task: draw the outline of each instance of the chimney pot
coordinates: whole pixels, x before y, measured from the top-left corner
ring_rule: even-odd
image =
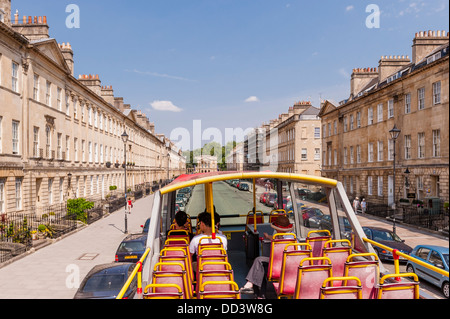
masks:
[[[43,23],[46,24],[47,24],[47,17],[45,16],[43,16]]]

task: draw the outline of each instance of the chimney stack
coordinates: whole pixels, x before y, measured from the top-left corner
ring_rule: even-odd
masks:
[[[390,76],[394,74],[407,66],[411,63],[409,56],[382,56],[379,62],[379,82],[381,82],[385,80]]]
[[[351,97],[354,97],[358,95],[363,89],[365,87],[374,79],[378,77],[378,72],[377,68],[354,68],[351,77],[350,89],[351,91]]]
[[[27,16],[29,17],[23,16],[22,23],[19,23],[19,16],[16,12],[14,22],[15,22],[12,26],[15,31],[22,34],[26,37],[31,41],[36,41],[44,39],[50,39],[49,32],[49,27],[47,23],[47,16]]]
[[[114,93],[112,86],[102,86],[101,89],[101,95],[106,102],[114,106]]]
[[[449,40],[449,33],[445,31],[439,31],[422,31],[415,34],[415,38],[413,39],[412,54],[412,62],[416,64],[422,60],[435,49],[441,45],[448,44]]]
[[[101,82],[98,75],[94,75],[88,74],[90,75],[79,75],[78,81],[80,82],[87,87],[97,94],[99,96],[101,96]]]
[[[71,43],[61,43],[63,44],[59,44],[59,46],[63,55],[64,58],[71,72],[72,77],[74,74],[74,56],[72,48],[70,44]]]

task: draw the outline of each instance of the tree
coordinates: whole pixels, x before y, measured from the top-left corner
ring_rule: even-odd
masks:
[[[68,215],[75,215],[77,220],[79,220],[85,223],[87,222],[87,214],[86,210],[92,209],[94,206],[94,202],[90,202],[83,198],[78,198],[76,199],[69,199],[67,202],[67,207]]]

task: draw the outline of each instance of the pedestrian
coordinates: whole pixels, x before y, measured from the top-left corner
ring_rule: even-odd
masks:
[[[265,294],[267,287],[267,275],[268,269],[269,257],[264,256],[260,256],[255,259],[251,268],[248,273],[246,278],[247,282],[240,290],[241,293],[248,294],[255,294],[256,299],[265,299]],[[273,234],[278,233],[289,233],[293,230],[293,225],[286,216],[282,215],[277,218],[272,224],[271,226],[274,230]],[[273,240],[273,235],[270,235],[264,232],[264,238],[269,240]],[[292,235],[286,235],[288,236],[278,237],[279,238],[293,238]]]
[[[366,212],[367,204],[365,198],[363,198],[361,204],[362,213],[365,214]]]
[[[357,196],[353,202],[353,208],[356,215],[358,212],[358,210],[360,206],[359,198]]]

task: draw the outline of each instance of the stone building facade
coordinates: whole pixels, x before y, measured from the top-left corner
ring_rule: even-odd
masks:
[[[309,101],[296,102],[286,113],[280,114],[278,118],[264,124],[247,137],[244,143],[247,147],[244,146],[244,169],[270,170],[280,172],[303,174],[321,176],[321,121],[318,115],[320,110],[312,105]]]
[[[93,200],[100,200],[108,194],[110,186],[117,186],[117,192],[123,192],[125,179],[123,165],[127,165],[127,186],[132,189],[136,186],[148,183],[152,184],[170,177],[167,173],[169,167],[172,175],[176,176],[185,172],[185,161],[180,152],[165,136],[156,134],[154,126],[142,112],[134,110],[119,97],[114,97],[113,87],[102,85],[99,75],[82,75],[74,77],[74,54],[70,43],[60,44],[49,36],[46,17],[24,17],[20,20],[17,12],[11,20],[11,0],[0,0],[0,9],[4,12],[0,27],[0,214],[19,212],[39,212],[41,208],[65,202],[67,198],[84,197]],[[125,149],[127,159],[124,164],[124,144],[120,136],[125,132],[129,135],[129,139]]]
[[[449,202],[449,40],[448,33],[443,31],[418,32],[413,40],[412,59],[407,56],[381,56],[378,67],[354,69],[351,79],[351,91],[348,99],[338,104],[331,101],[323,101],[319,117],[322,121],[323,149],[323,176],[341,180],[350,197],[365,197],[370,203],[391,204],[414,194],[415,199],[439,198],[443,202]],[[395,125],[401,132],[395,142],[395,184],[394,179],[394,142],[390,134]]]

